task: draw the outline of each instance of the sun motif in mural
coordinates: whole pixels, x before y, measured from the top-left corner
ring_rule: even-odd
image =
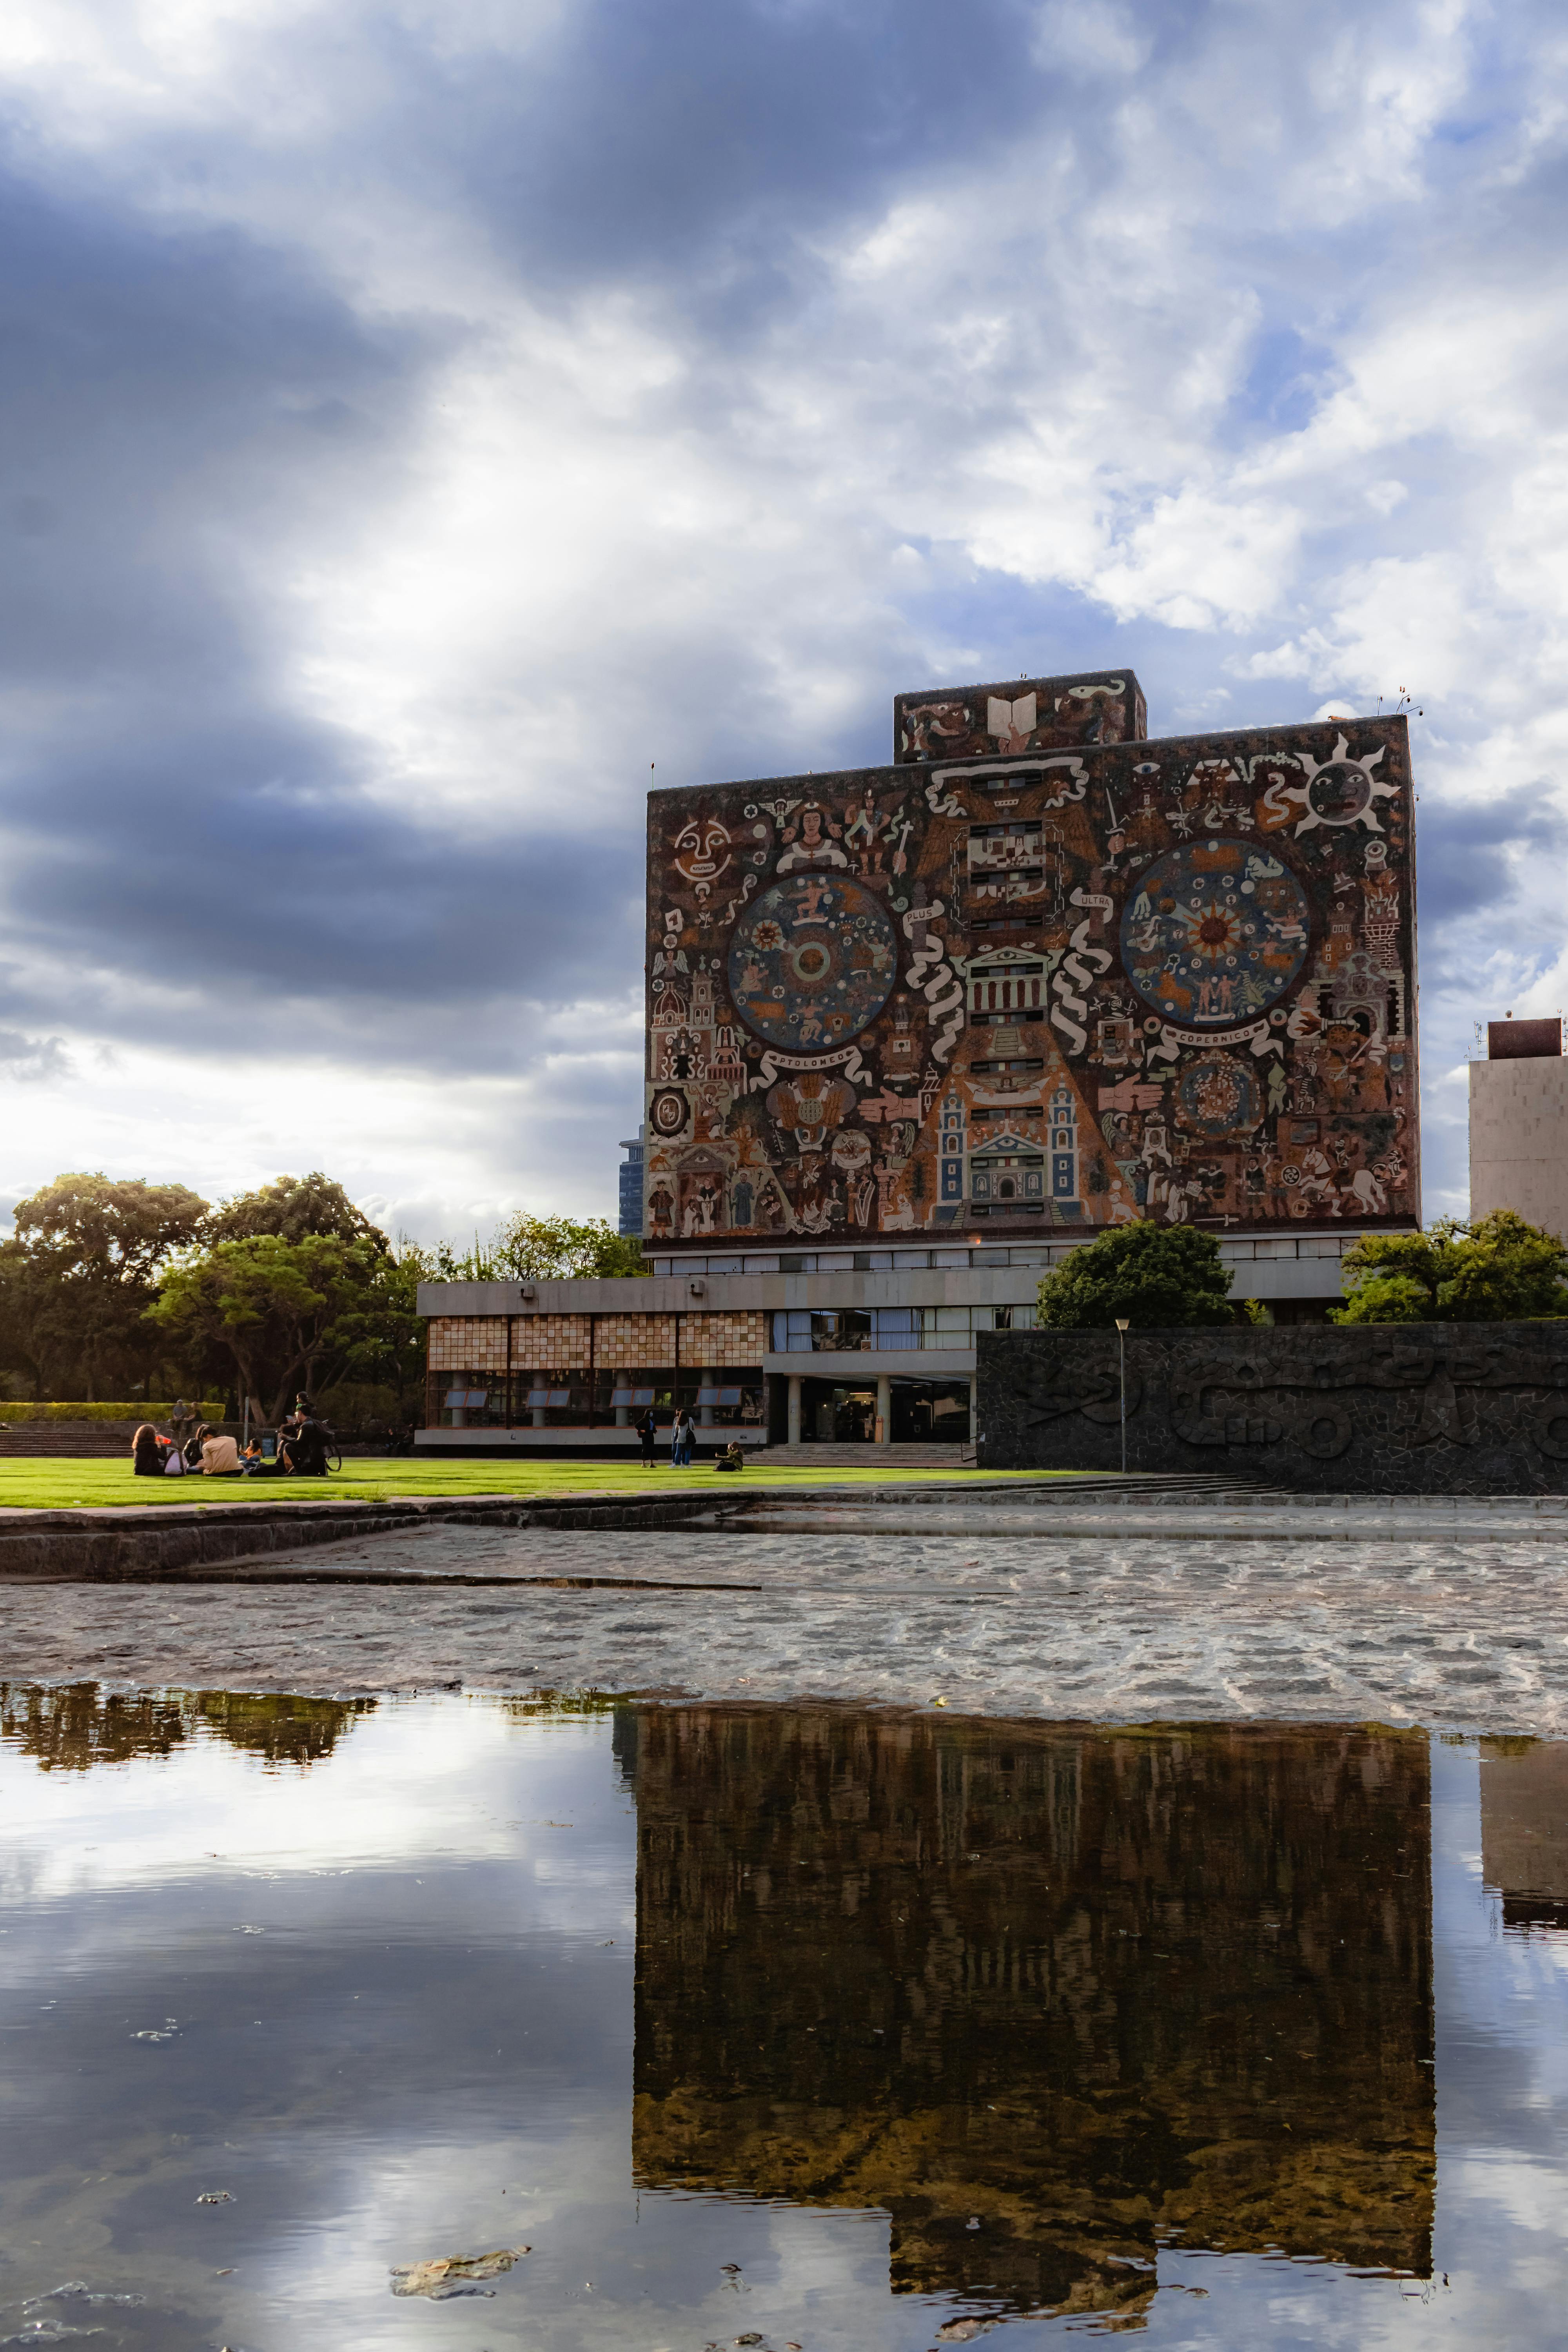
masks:
[[[1277,782],[1270,796],[1280,805],[1300,809],[1292,828],[1299,836],[1320,826],[1337,827],[1363,824],[1371,834],[1382,834],[1376,801],[1397,798],[1399,786],[1373,773],[1385,757],[1385,744],[1355,760],[1349,756],[1347,737],[1339,735],[1329,761],[1320,762],[1304,748],[1293,752],[1293,762],[1303,774],[1300,783]]]
[[[729,986],[736,1009],[750,1027],[771,1044],[795,1051],[829,1050],[860,1033],[882,1011],[897,976],[897,946],[891,920],[873,893],[846,877],[812,873],[777,883],[763,895],[732,933],[728,958]]]
[[[1153,862],[1130,896],[1123,910],[1121,939],[1123,965],[1130,982],[1147,1003],[1176,1024],[1199,1029],[1222,1027],[1257,1015],[1277,1001],[1300,972],[1309,943],[1310,909],[1303,888],[1278,857],[1252,844],[1212,839],[1177,847]]]

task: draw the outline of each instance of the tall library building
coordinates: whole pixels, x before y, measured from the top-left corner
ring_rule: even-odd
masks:
[[[902,694],[896,700],[889,765],[648,795],[646,1072],[640,1174],[647,1279],[422,1285],[430,1327],[427,1448],[621,1451],[648,1404],[750,1444],[967,1441],[974,1431],[975,1332],[1030,1327],[1040,1274],[1107,1225],[1140,1218],[1214,1231],[1240,1299],[1260,1299],[1279,1324],[1321,1321],[1341,1295],[1341,1257],[1367,1231],[1414,1227],[1420,1217],[1411,772],[1404,717],[1344,718],[1239,732],[1151,739],[1138,680],[1128,671]]]

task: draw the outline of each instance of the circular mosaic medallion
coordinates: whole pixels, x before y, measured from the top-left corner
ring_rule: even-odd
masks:
[[[1174,1024],[1201,1030],[1223,1028],[1264,1013],[1297,980],[1309,950],[1310,909],[1302,886],[1266,845],[1209,839],[1176,847],[1156,859],[1130,891],[1121,927],[1123,969],[1140,996]]]
[[[1179,1123],[1208,1139],[1253,1130],[1263,1114],[1260,1090],[1254,1075],[1228,1054],[1210,1052],[1182,1074],[1176,1088]]]
[[[648,1119],[656,1134],[667,1139],[678,1136],[686,1127],[689,1107],[683,1092],[672,1087],[658,1089],[653,1096],[648,1106]]]
[[[858,884],[837,875],[809,874],[774,883],[750,908],[732,934],[727,964],[730,992],[741,1017],[764,1040],[792,1051],[827,1050],[858,1034],[879,1013],[892,991],[897,972],[897,946],[892,923],[879,899]]]

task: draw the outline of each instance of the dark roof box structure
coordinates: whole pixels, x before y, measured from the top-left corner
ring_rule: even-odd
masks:
[[[1488,1025],[1488,1056],[1489,1060],[1560,1057],[1563,1052],[1561,1018],[1490,1022]]]

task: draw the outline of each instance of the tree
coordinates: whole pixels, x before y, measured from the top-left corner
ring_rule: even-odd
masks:
[[[84,1401],[93,1401],[138,1365],[138,1377],[147,1378],[154,1340],[144,1320],[160,1267],[195,1236],[209,1204],[185,1185],[108,1179],[100,1171],[63,1174],[15,1209],[16,1243],[10,1245],[3,1280],[12,1328],[26,1325],[25,1358],[39,1389],[73,1371]]]
[[[637,1276],[647,1274],[639,1239],[619,1235],[605,1219],[576,1220],[563,1216],[542,1216],[522,1212],[504,1223],[487,1244],[476,1238],[472,1249],[458,1255],[448,1243],[439,1243],[434,1255],[434,1276],[443,1280],[534,1279]]]
[[[341,1376],[367,1338],[367,1318],[374,1318],[387,1255],[384,1237],[349,1242],[335,1234],[305,1234],[294,1242],[266,1234],[224,1242],[169,1270],[150,1316],[174,1345],[191,1356],[220,1351],[233,1360],[242,1394],[258,1397],[272,1422],[281,1420],[297,1388],[318,1388]]]
[[[387,1247],[386,1237],[349,1198],[342,1185],[315,1171],[300,1180],[285,1175],[262,1187],[223,1202],[205,1221],[202,1237],[209,1243],[246,1240],[267,1234],[292,1243],[311,1235],[333,1235],[347,1243],[375,1239]]]
[[[377,1260],[364,1297],[348,1306],[334,1326],[333,1339],[341,1357],[341,1378],[363,1381],[394,1391],[399,1420],[405,1415],[410,1392],[422,1396],[426,1365],[426,1323],[417,1311],[417,1283],[431,1276],[432,1268],[424,1252],[400,1239],[398,1249]]]
[[[1037,1292],[1039,1322],[1052,1328],[1077,1329],[1111,1328],[1119,1318],[1126,1318],[1133,1329],[1229,1325],[1237,1318],[1228,1296],[1231,1279],[1214,1235],[1185,1226],[1162,1226],[1142,1221],[1107,1229],[1093,1242],[1073,1250],[1062,1264],[1042,1277]]]
[[[1363,1235],[1343,1260],[1348,1302],[1331,1315],[1340,1324],[1551,1319],[1568,1315],[1568,1251],[1558,1238],[1510,1210],[1498,1210],[1474,1223],[1445,1218],[1425,1232]]]
[[[108,1180],[101,1172],[62,1174],[38,1192],[18,1202],[13,1215],[17,1236],[26,1242],[68,1248],[79,1269],[110,1277],[145,1282],[170,1253],[189,1244],[208,1211],[208,1203],[184,1184],[150,1185],[143,1180]]]

